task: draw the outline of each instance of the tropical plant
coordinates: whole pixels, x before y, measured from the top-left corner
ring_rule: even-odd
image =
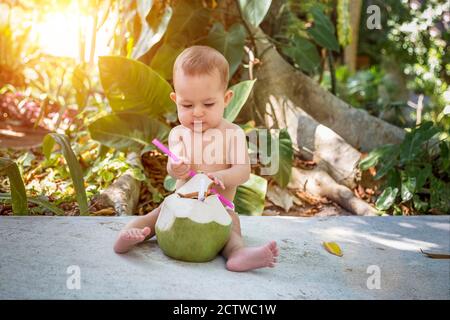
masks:
[[[36,70],[37,77],[33,85],[48,94],[46,98],[49,102],[55,100],[64,108],[76,102],[80,115],[90,115],[85,121],[91,138],[95,140],[95,146],[79,144],[86,139],[81,138],[75,128],[67,127],[65,135],[53,133],[46,136],[43,143],[43,150],[47,159],[46,166],[52,166],[56,160],[49,156],[56,141],[60,145],[69,169],[57,169],[62,179],[72,179],[76,197],[81,214],[88,214],[87,196],[103,188],[118,175],[131,168],[126,162],[122,152],[136,151],[141,154],[154,148],[150,141],[155,137],[165,143],[170,129],[176,121],[174,102],[169,99],[171,72],[174,59],[185,47],[195,44],[203,44],[216,48],[226,57],[230,64],[230,79],[241,67],[247,38],[253,41],[252,27],[258,27],[268,12],[271,1],[240,0],[235,3],[241,16],[230,20],[224,19],[219,12],[220,7],[216,2],[184,1],[172,2],[139,1],[135,2],[119,1],[111,5],[125,18],[117,23],[112,41],[113,51],[118,56],[103,56],[99,58],[99,82],[107,102],[106,109],[99,100],[95,88],[97,84],[90,65],[94,54],[90,54],[89,64],[84,62],[85,53],[80,53],[83,58],[80,64],[66,67],[52,63]],[[242,213],[261,214],[264,203],[267,181],[253,174],[248,183],[238,189],[237,203]],[[238,82],[231,80],[234,96],[223,117],[234,122],[248,99],[256,79]],[[275,138],[280,139],[279,149],[275,150],[281,154],[280,171],[274,178],[282,187],[289,182],[293,151],[289,135],[285,129]],[[92,9],[81,8],[95,19],[94,29],[104,22],[104,12],[97,0]],[[60,83],[53,83],[50,66],[60,68]],[[167,176],[163,186],[168,190],[174,190],[174,180]],[[90,188],[86,191],[84,181],[101,184],[101,188]],[[95,97],[98,111],[92,114],[90,97]],[[97,154],[98,160],[92,159],[92,148],[99,148]],[[145,179],[140,171],[133,176],[140,181]],[[101,181],[93,177],[97,174],[101,176]],[[84,173],[79,164],[88,169]],[[43,1],[45,5],[51,5],[50,1]],[[72,147],[69,138],[75,140]],[[152,187],[156,197],[157,189]],[[81,45],[80,50],[86,49]]]
[[[70,145],[68,137],[64,135],[55,133],[51,133],[44,137],[43,146],[43,153],[48,160],[56,141],[60,145],[63,154],[69,168],[70,174],[72,179],[79,208],[81,215],[87,215],[89,210],[88,211],[88,206],[86,192],[84,182],[83,173],[79,163]]]
[[[13,215],[25,215],[29,214],[28,206],[28,202],[38,205],[39,207],[50,211],[57,215],[61,215],[65,212],[53,204],[49,202],[45,196],[27,197],[25,187],[18,165],[13,161],[11,159],[0,157],[0,174],[6,174],[9,178],[11,193],[0,193],[0,202],[12,203]]]
[[[280,44],[283,52],[289,58],[302,70],[310,74],[315,74],[322,72],[321,67],[321,57],[318,48],[325,48],[330,55],[332,51],[336,52],[340,51],[339,44],[336,34],[335,27],[325,12],[329,10],[328,4],[322,3],[313,3],[307,0],[304,4],[293,1],[288,1],[280,10],[279,14],[282,18],[282,22],[278,29],[277,34],[274,36],[275,40],[281,40]],[[333,63],[331,55],[328,63]]]
[[[199,1],[180,1],[174,4],[172,16],[160,44],[148,66],[135,60],[121,57],[100,57],[99,64],[101,83],[113,113],[98,119],[89,125],[90,136],[104,145],[121,150],[133,150],[143,152],[154,148],[149,142],[156,137],[165,143],[172,122],[175,105],[168,97],[172,87],[165,81],[171,79],[171,71],[174,59],[186,47],[196,43],[203,44],[216,48],[226,57],[230,65],[230,75],[234,74],[242,63],[246,35],[252,37],[250,26],[257,27],[261,22],[268,11],[271,1],[236,1],[241,15],[240,20],[232,22],[230,26],[225,27],[222,21],[214,19],[213,8],[207,8]],[[224,117],[230,121],[235,120],[249,96],[255,80],[248,80],[233,85],[234,97],[226,109]],[[281,155],[281,171],[274,177],[283,187],[288,183],[292,166],[292,146],[287,130],[279,134],[282,142],[280,147]],[[240,205],[241,213],[261,214],[264,203],[265,189],[261,191],[263,195],[262,199],[250,195],[258,194],[257,190],[249,191],[256,185],[250,181],[247,185],[239,188],[236,198],[237,203],[257,204],[258,209],[247,209]],[[164,185],[167,190],[173,190],[174,182],[170,177],[166,177]],[[205,28],[205,21],[210,21],[212,28]],[[259,177],[259,182],[266,179]],[[183,33],[183,38],[178,37]],[[242,192],[246,188],[247,192]]]
[[[450,6],[448,2],[439,0],[421,1],[411,1],[407,2],[392,0],[386,1],[376,1],[381,10],[381,24],[383,32],[373,32],[369,30],[364,22],[366,18],[365,14],[361,17],[360,48],[360,55],[369,57],[371,63],[380,65],[385,68],[393,69],[404,78],[406,88],[402,88],[398,82],[397,91],[408,89],[412,94],[404,99],[424,95],[422,117],[418,114],[419,118],[432,121],[445,129],[450,128],[450,118],[445,116],[444,107],[450,103],[449,74],[449,57],[446,53],[450,39],[450,27],[448,20]],[[363,7],[370,5],[370,1],[365,0]]]
[[[0,174],[7,173],[10,182],[11,190],[10,197],[12,202],[12,206],[14,214],[19,215],[27,215],[28,213],[27,199],[24,184],[17,165],[15,162],[10,159],[0,157]]]
[[[405,138],[401,145],[385,145],[370,152],[368,156],[360,162],[359,167],[363,170],[367,170],[372,167],[378,168],[373,179],[378,180],[384,178],[383,190],[376,203],[376,207],[382,211],[393,210],[394,213],[402,213],[401,204],[408,204],[419,213],[450,213],[450,177],[449,173],[450,163],[450,153],[449,132],[443,132],[430,121],[421,124],[407,133]]]

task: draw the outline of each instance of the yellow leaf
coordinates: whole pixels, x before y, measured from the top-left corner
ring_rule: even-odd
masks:
[[[323,242],[323,245],[326,250],[330,253],[334,255],[342,257],[343,255],[343,254],[340,248],[337,243],[333,242]]]

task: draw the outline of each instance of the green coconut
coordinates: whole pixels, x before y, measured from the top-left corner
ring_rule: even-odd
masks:
[[[230,216],[216,195],[208,195],[207,189],[214,183],[205,174],[197,174],[173,194],[165,198],[156,224],[155,229],[159,246],[166,255],[179,260],[191,262],[205,262],[214,259],[224,246],[230,237],[232,220]]]

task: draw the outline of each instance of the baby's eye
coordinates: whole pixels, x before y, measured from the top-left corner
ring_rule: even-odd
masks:
[[[181,105],[186,108],[189,108],[193,105]]]
[[[204,104],[205,106],[210,107],[214,105],[214,103],[208,103]]]

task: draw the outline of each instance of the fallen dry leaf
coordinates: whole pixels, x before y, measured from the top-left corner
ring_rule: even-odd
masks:
[[[299,199],[308,204],[314,206],[318,205],[324,201],[320,198],[312,195],[306,192],[298,190],[297,191],[296,189],[295,194]]]
[[[435,252],[425,251],[421,249],[420,250],[421,252],[430,258],[437,259],[450,259],[450,253],[440,252]]]
[[[273,185],[274,186],[269,186],[267,193],[267,198],[274,204],[284,209],[285,213],[289,211],[293,205],[293,199],[290,193],[286,190],[281,189],[279,186]]]
[[[298,206],[304,207],[303,206],[305,205],[303,201],[296,195],[293,195],[293,202]]]
[[[114,208],[110,207],[111,208],[107,208],[96,211],[92,213],[92,215],[99,216],[110,216],[115,215],[115,211]]]
[[[343,255],[343,254],[340,248],[337,243],[333,242],[323,242],[323,245],[326,250],[330,253],[337,256],[342,257]]]

